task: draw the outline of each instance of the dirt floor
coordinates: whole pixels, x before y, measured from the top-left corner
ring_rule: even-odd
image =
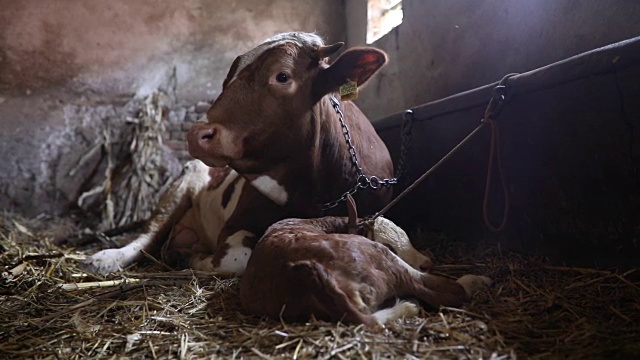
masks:
[[[294,325],[242,315],[237,296],[237,279],[186,270],[173,270],[150,259],[106,279],[84,273],[75,266],[83,258],[101,248],[114,246],[127,240],[132,234],[111,238],[95,236],[72,219],[47,218],[27,219],[10,214],[1,214],[0,222],[0,358],[187,358],[336,358],[340,359],[421,358],[441,359],[592,358],[631,359],[640,357],[640,271],[612,269],[602,270],[553,266],[544,258],[514,254],[495,247],[451,243],[442,238],[429,237],[438,262],[436,271],[453,277],[469,273],[490,276],[494,281],[491,287],[462,308],[445,308],[422,311],[418,316],[389,324],[385,329],[314,322]]]

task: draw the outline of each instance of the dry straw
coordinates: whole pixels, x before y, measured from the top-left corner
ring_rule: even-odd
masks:
[[[444,308],[421,312],[420,316],[390,323],[385,330],[312,321],[306,324],[290,324],[244,315],[239,307],[236,278],[186,270],[170,271],[153,262],[128,269],[123,273],[104,279],[85,274],[76,267],[78,260],[98,249],[99,243],[80,249],[57,247],[52,241],[56,226],[69,226],[69,219],[48,219],[30,220],[6,214],[0,217],[0,265],[3,271],[0,285],[0,358],[72,359],[77,358],[236,358],[337,359],[428,358],[435,359],[588,358],[632,358],[640,353],[640,333],[639,276],[635,269],[624,271],[565,268],[550,265],[542,259],[524,257],[491,248],[475,251],[452,245],[436,250],[440,261],[439,272],[455,276],[467,273],[484,274],[495,279],[494,286],[463,308]]]
[[[130,101],[139,109],[134,116],[126,119],[131,133],[125,134],[123,141],[127,144],[123,154],[114,153],[112,148],[117,142],[112,137],[112,129],[107,125],[103,132],[101,146],[106,162],[106,166],[102,183],[80,195],[77,203],[81,207],[85,200],[97,194],[102,194],[103,198],[101,220],[103,228],[110,229],[148,219],[156,205],[163,188],[169,185],[172,180],[166,173],[163,163],[162,133],[165,129],[164,121],[167,116],[168,108],[172,101],[170,96],[161,91],[154,91],[143,100],[134,99]],[[80,164],[85,161],[81,159]]]

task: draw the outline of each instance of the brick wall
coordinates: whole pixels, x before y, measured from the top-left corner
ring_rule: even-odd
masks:
[[[179,107],[169,111],[163,135],[163,143],[172,150],[175,156],[183,163],[189,160],[194,159],[188,154],[187,147],[186,136],[191,127],[200,117],[204,116],[211,104],[207,102],[198,102],[197,104],[187,107]]]

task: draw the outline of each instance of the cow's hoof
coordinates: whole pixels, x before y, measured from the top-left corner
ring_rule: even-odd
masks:
[[[387,323],[394,320],[403,318],[416,316],[419,312],[419,307],[414,303],[407,301],[397,301],[395,305],[391,307],[377,311],[373,315],[376,319],[378,324],[382,327]]]
[[[487,287],[491,284],[491,279],[485,276],[471,275],[464,275],[457,280],[457,283],[461,285],[464,289],[468,297],[470,297],[474,295],[478,292]]]
[[[402,315],[401,318],[409,317],[413,317],[418,315],[420,308],[418,305],[412,302],[408,301],[401,301],[400,303],[401,309],[400,311]]]
[[[126,255],[121,249],[106,249],[108,250],[103,250],[89,257],[79,264],[78,267],[86,271],[101,275],[106,275],[115,272],[121,271],[125,265],[124,263]]]

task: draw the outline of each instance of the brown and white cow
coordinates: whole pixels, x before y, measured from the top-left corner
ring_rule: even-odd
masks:
[[[387,57],[382,51],[372,48],[349,49],[329,66],[327,58],[338,51],[343,44],[325,45],[320,37],[314,34],[294,32],[276,35],[235,60],[223,84],[223,91],[207,112],[208,123],[195,124],[188,134],[189,153],[197,159],[187,164],[183,175],[162,198],[144,234],[123,248],[103,250],[86,259],[83,266],[94,272],[105,274],[124,268],[142,257],[141,249],[153,254],[164,248],[170,257],[184,258],[190,267],[201,270],[242,273],[257,240],[272,223],[288,217],[313,217],[322,215],[322,205],[335,199],[356,184],[357,177],[338,116],[330,102],[330,96],[335,95],[339,87],[349,80],[362,85],[386,63]],[[364,114],[350,101],[340,103],[363,173],[389,179],[393,174],[393,166],[387,149]],[[362,190],[355,197],[362,212],[368,215],[390,201],[391,189],[384,186],[376,191]],[[346,213],[342,205],[334,213]]]
[[[388,220],[377,218],[374,226],[380,231],[393,230],[384,237],[374,237],[375,242],[356,234],[348,234],[347,218],[338,217],[324,217],[312,219],[284,219],[271,226],[255,247],[240,283],[240,300],[245,311],[254,314],[287,321],[306,321],[313,316],[317,319],[329,321],[371,325],[382,324],[394,319],[417,314],[418,308],[411,302],[399,301],[390,307],[383,308],[384,304],[397,298],[412,296],[433,307],[461,305],[466,298],[491,281],[483,276],[466,275],[457,280],[422,272],[416,268],[424,266],[425,260],[410,265],[400,257],[409,255],[409,249],[418,254],[409,241],[404,232]]]

